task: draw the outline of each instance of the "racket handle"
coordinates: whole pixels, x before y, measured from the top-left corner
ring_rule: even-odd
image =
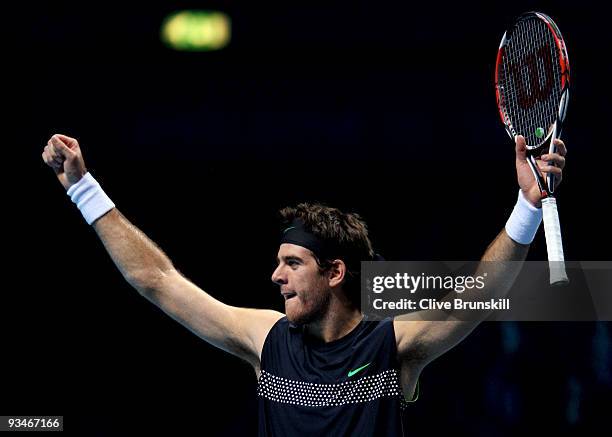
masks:
[[[561,285],[569,282],[565,268],[564,257],[559,219],[555,197],[548,197],[542,200],[543,217],[549,264],[550,274],[550,285]]]

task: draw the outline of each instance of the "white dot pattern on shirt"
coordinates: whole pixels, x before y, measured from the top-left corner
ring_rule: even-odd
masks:
[[[400,396],[402,409],[407,406],[400,385],[398,372],[393,368],[380,373],[363,377],[355,380],[349,380],[336,384],[323,384],[306,382],[288,379],[274,375],[262,369],[257,389],[257,395],[276,402],[314,407],[336,406],[373,401],[382,397]]]

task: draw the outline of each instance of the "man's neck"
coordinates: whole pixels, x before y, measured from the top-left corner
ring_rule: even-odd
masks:
[[[342,338],[352,331],[363,319],[363,315],[358,308],[351,307],[333,308],[331,305],[324,317],[319,321],[307,324],[305,327],[307,334],[326,343]]]

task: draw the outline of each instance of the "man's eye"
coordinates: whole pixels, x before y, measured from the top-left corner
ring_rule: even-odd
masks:
[[[290,267],[294,267],[300,264],[296,261],[294,260],[290,260],[287,263]]]

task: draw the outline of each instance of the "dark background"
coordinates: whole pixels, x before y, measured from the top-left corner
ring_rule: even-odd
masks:
[[[203,342],[139,296],[124,281],[39,154],[53,132],[78,138],[88,166],[121,211],[164,249],[184,275],[227,304],[284,310],[277,288],[270,281],[278,239],[278,208],[301,201],[319,201],[359,213],[367,220],[376,250],[393,260],[477,260],[507,220],[517,196],[513,146],[498,118],[493,85],[494,60],[503,31],[525,10],[540,10],[555,18],[567,42],[572,70],[571,99],[563,137],[570,153],[558,199],[567,260],[606,260],[605,245],[609,237],[609,146],[605,131],[610,96],[604,85],[611,71],[605,17],[595,3],[568,1],[499,3],[381,2],[377,1],[282,3],[190,1],[155,4],[92,2],[27,3],[5,9],[7,38],[5,125],[7,183],[4,282],[0,311],[3,380],[0,395],[1,414],[64,414],[66,430],[81,435],[133,435],[140,429],[170,435],[253,435],[256,430],[256,377],[248,365]],[[409,408],[407,421],[411,434],[510,435],[534,431],[576,435],[607,433],[612,391],[612,331],[608,323],[484,323],[460,345],[422,372],[420,400]],[[206,53],[176,53],[164,47],[159,38],[160,23],[172,10],[194,8],[223,10],[232,17],[232,43],[223,51]],[[547,258],[542,230],[528,255],[536,261]]]

